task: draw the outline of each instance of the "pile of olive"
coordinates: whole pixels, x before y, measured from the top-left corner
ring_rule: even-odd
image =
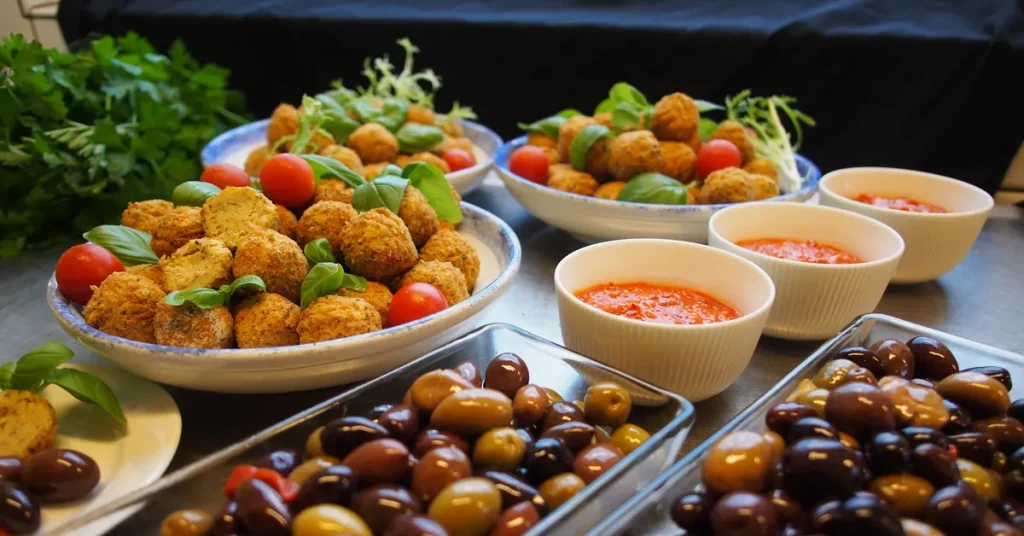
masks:
[[[53,449],[37,453],[24,460],[12,457],[0,457],[0,534],[27,534],[36,531],[40,524],[40,503],[57,503],[76,500],[90,494],[100,481],[100,469],[93,459],[78,451],[63,449]]]
[[[1022,536],[1024,521],[1024,399],[1011,403],[1009,392],[1012,386],[1008,370],[992,366],[962,370],[948,347],[929,337],[915,337],[905,343],[890,339],[864,347],[845,348],[811,380],[804,380],[788,399],[767,411],[765,432],[739,431],[730,433],[713,445],[703,463],[701,486],[676,500],[671,509],[672,520],[690,535],[764,536],[817,534],[841,536],[940,535]]]
[[[451,369],[432,370],[416,379],[400,404],[378,406],[365,416],[348,416],[332,421],[310,434],[304,454],[289,449],[269,452],[255,465],[274,470],[299,486],[290,499],[259,479],[244,480],[229,496],[228,502],[214,516],[200,510],[181,510],[166,517],[161,528],[161,536],[223,536],[241,534],[252,536],[326,536],[335,534],[405,536],[509,536],[524,533],[651,436],[640,427],[626,423],[632,407],[631,395],[617,383],[603,382],[589,386],[583,401],[565,402],[557,392],[529,383],[530,373],[521,357],[506,352],[489,362],[485,375],[470,361]]]

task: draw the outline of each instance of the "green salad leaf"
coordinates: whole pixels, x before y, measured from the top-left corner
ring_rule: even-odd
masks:
[[[130,227],[119,225],[101,225],[83,234],[85,239],[108,250],[127,267],[143,264],[158,264],[159,259],[153,250],[150,244],[152,236],[147,233]]]
[[[444,135],[442,130],[436,126],[411,123],[406,123],[400,127],[396,133],[396,137],[399,143],[399,150],[406,153],[416,153],[428,150],[444,140]]]
[[[338,263],[322,262],[313,266],[302,283],[300,292],[301,298],[300,305],[302,309],[307,308],[312,302],[321,297],[335,294],[340,288],[347,288],[361,292],[365,291],[368,282],[361,277],[345,273],[344,268]]]
[[[309,242],[305,245],[303,250],[304,254],[311,266],[314,266],[319,263],[335,263],[336,259],[333,253],[330,245],[326,238],[318,238]]]
[[[357,187],[353,193],[352,205],[358,212],[366,212],[379,207],[384,207],[397,215],[406,188],[409,182],[406,178],[389,175],[385,175]]]
[[[463,218],[459,205],[452,195],[451,186],[440,169],[430,164],[418,162],[414,162],[406,166],[402,171],[402,176],[408,179],[410,183],[422,193],[436,213],[440,220],[458,224]]]
[[[687,205],[687,187],[680,182],[663,174],[650,172],[639,174],[628,181],[618,196],[617,200],[639,203],[670,205]]]
[[[305,154],[299,156],[310,164],[313,170],[316,182],[326,179],[338,179],[345,183],[351,187],[355,188],[367,182],[363,177],[353,171],[345,165],[335,159],[319,155]]]
[[[768,97],[751,96],[751,90],[746,90],[726,99],[726,108],[728,118],[739,122],[754,132],[750,138],[758,155],[774,163],[779,173],[779,186],[784,191],[795,191],[801,187],[806,178],[800,174],[796,164],[795,155],[802,142],[804,126],[816,126],[814,119],[795,108],[796,98],[784,95],[775,95]],[[783,116],[787,119],[794,135],[793,140],[782,120]]]
[[[198,181],[185,181],[173,189],[171,196],[171,202],[176,205],[182,206],[192,206],[201,207],[205,201],[221,192],[219,187],[210,183]]]
[[[574,109],[565,109],[553,115],[534,122],[529,124],[523,123],[518,124],[519,128],[529,133],[539,133],[557,139],[559,135],[559,129],[570,118],[581,114],[579,111]]]
[[[608,128],[602,125],[591,124],[585,127],[574,137],[570,147],[570,163],[574,169],[582,171],[585,169],[587,153],[596,141],[603,137],[610,137],[612,134]]]
[[[170,292],[165,298],[165,303],[172,306],[181,306],[188,302],[202,309],[210,309],[227,304],[236,291],[243,288],[255,290],[266,291],[266,284],[259,276],[249,274],[238,278],[229,284],[221,285],[219,289],[205,288],[194,288]]]

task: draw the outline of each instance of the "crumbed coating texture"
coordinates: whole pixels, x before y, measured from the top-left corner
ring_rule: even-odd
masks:
[[[614,127],[612,120],[612,113],[608,112],[603,112],[594,115],[593,117],[595,121],[604,126],[610,129]]]
[[[466,238],[456,231],[451,229],[441,229],[420,249],[420,261],[435,261],[448,262],[461,271],[465,277],[467,291],[472,292],[480,273],[480,259],[475,248]]]
[[[461,137],[447,137],[429,150],[431,151],[429,152],[442,157],[445,151],[456,148],[465,150],[476,158],[475,147],[470,139]]]
[[[353,149],[335,144],[331,144],[320,150],[320,154],[333,159],[344,165],[356,174],[363,175],[363,163],[358,154]]]
[[[592,196],[597,189],[599,185],[598,181],[588,173],[574,170],[571,167],[567,170],[560,170],[555,174],[549,176],[547,186],[554,189],[586,196]]]
[[[386,208],[380,207],[356,216],[342,229],[340,238],[342,255],[345,265],[352,273],[376,281],[387,281],[413,267],[419,258],[409,230],[401,219]]]
[[[360,299],[364,300],[371,304],[381,316],[382,324],[386,324],[393,295],[389,288],[385,285],[377,282],[369,281],[365,292],[359,292],[351,289],[343,288],[339,289],[336,294],[345,297]]]
[[[318,238],[326,238],[330,244],[333,252],[337,255],[341,252],[341,237],[343,229],[359,214],[351,204],[338,201],[321,201],[307,208],[299,219],[296,231],[296,240],[301,247]]]
[[[226,306],[203,309],[187,301],[182,306],[173,306],[161,301],[157,306],[154,321],[155,336],[158,344],[176,347],[213,349],[233,347],[235,341],[232,315]]]
[[[677,92],[662,97],[655,105],[650,125],[651,130],[659,140],[688,142],[698,128],[700,116],[695,102],[688,95]]]
[[[749,174],[741,169],[732,167],[718,170],[709,174],[701,186],[698,199],[701,204],[739,203],[753,200],[754,196],[753,187],[749,179]]]
[[[728,141],[734,144],[741,154],[742,163],[746,164],[753,160],[756,156],[753,143],[745,127],[739,122],[732,120],[726,120],[721,122],[708,138],[712,140],[720,139]]]
[[[249,176],[253,177],[258,177],[266,161],[274,154],[272,150],[265,145],[261,145],[250,152],[244,164],[244,169]]]
[[[778,178],[778,171],[774,163],[767,159],[762,157],[755,157],[742,168],[749,173],[767,176],[777,182]]]
[[[193,288],[216,288],[230,282],[233,257],[231,252],[223,242],[209,237],[190,241],[170,255],[161,258],[160,264],[165,280],[165,288],[169,291],[183,290]]]
[[[695,205],[696,204],[700,204],[701,183],[698,181],[693,181],[687,185],[687,204]]]
[[[343,338],[368,333],[382,329],[382,319],[375,307],[365,300],[334,295],[318,298],[300,313],[297,327],[300,343],[304,344]]]
[[[453,186],[450,187],[450,192],[452,196],[456,203],[457,204],[461,205],[462,199],[461,195],[459,193]]]
[[[685,142],[694,152],[695,154],[699,152],[703,145],[703,140],[701,136],[699,131],[695,131],[689,140]]]
[[[364,166],[363,177],[367,180],[372,180],[380,176],[383,171],[391,162],[379,162],[381,163],[369,164]]]
[[[462,123],[457,119],[449,117],[445,117],[438,125],[444,134],[453,138],[463,138],[465,135]]]
[[[611,200],[617,200],[619,195],[626,184],[624,181],[612,181],[603,184],[593,193],[594,197]]]
[[[166,283],[163,270],[158,264],[141,264],[135,266],[127,267],[126,271],[131,274],[146,278],[155,283],[161,290],[166,291]]]
[[[660,142],[662,155],[662,162],[661,173],[684,183],[689,182],[692,178],[694,173],[696,156],[692,149],[686,144],[682,142],[666,141]]]
[[[570,149],[573,140],[580,131],[587,126],[599,124],[594,118],[582,115],[578,115],[570,118],[559,128],[558,145],[560,160],[566,162],[570,162]]]
[[[627,182],[636,175],[647,172],[658,172],[662,167],[663,158],[660,145],[656,137],[649,131],[642,130],[623,133],[611,140],[609,146],[608,169],[614,179]]]
[[[408,106],[406,122],[427,125],[434,125],[437,117],[434,111],[427,107],[419,104],[412,104]]]
[[[540,148],[548,158],[550,164],[555,164],[561,162],[561,157],[558,148],[558,140],[552,137],[542,133],[529,133],[527,137],[526,145],[534,146]]]
[[[309,264],[304,255],[302,250],[295,241],[279,233],[267,230],[253,235],[239,246],[236,252],[232,269],[232,275],[236,279],[245,275],[256,275],[264,281],[267,292],[278,294],[296,303],[300,301],[301,285],[309,270]]]
[[[282,138],[296,133],[299,125],[298,110],[290,104],[282,103],[276,107],[271,116],[267,129],[267,145],[272,148]]]
[[[301,309],[285,297],[271,293],[261,293],[245,300],[239,307],[234,320],[234,331],[236,343],[239,348],[256,348],[290,346],[299,344],[299,336],[297,330]]]
[[[420,261],[400,278],[397,288],[401,288],[412,283],[426,283],[436,287],[445,297],[450,307],[468,299],[469,293],[466,278],[460,270],[447,261]]]
[[[403,168],[411,163],[418,162],[427,163],[439,168],[442,172],[446,174],[451,172],[451,168],[443,158],[428,152],[420,152],[410,155],[399,155],[396,161],[396,165]]]
[[[82,312],[87,324],[107,334],[147,343],[156,343],[153,320],[157,305],[163,302],[165,294],[155,283],[143,277],[125,272],[115,272],[106,278],[96,290]]]
[[[285,236],[294,239],[296,231],[298,219],[292,211],[283,205],[275,204],[275,209],[277,213],[278,221],[278,232]]]
[[[369,164],[394,161],[398,154],[398,142],[394,135],[383,126],[376,123],[368,123],[359,127],[348,136],[348,147],[357,153],[364,164]]]
[[[201,209],[205,236],[220,240],[229,248],[233,250],[252,233],[262,229],[278,230],[278,215],[274,204],[266,197],[255,189],[247,187],[229,187],[206,201]]]
[[[611,140],[603,137],[595,141],[587,151],[585,165],[585,171],[600,182],[606,182],[612,178],[609,171],[610,149]]]
[[[422,247],[439,229],[439,220],[436,212],[422,193],[410,184],[406,187],[404,195],[399,206],[398,216],[405,224],[416,247]]]
[[[171,254],[188,242],[195,239],[203,238],[205,234],[201,209],[197,207],[182,206],[175,208],[160,219],[151,242],[151,247],[158,256],[165,256]]]
[[[549,179],[557,174],[566,172],[575,171],[569,164],[566,163],[550,164],[548,170],[548,177]]]
[[[777,182],[770,177],[760,174],[752,173],[748,173],[748,179],[753,190],[753,200],[762,200],[777,197],[780,193]]]
[[[159,225],[160,220],[174,209],[174,205],[168,201],[155,199],[138,202],[129,203],[127,207],[122,214],[121,221],[122,225],[129,227],[148,233],[152,236],[155,232]]]
[[[0,392],[0,457],[14,457],[24,460],[32,455],[52,447],[58,426],[55,410],[49,402],[40,396],[29,391],[11,389]]]
[[[330,201],[341,202],[351,204],[353,199],[354,189],[340,180],[326,179],[320,181],[316,186],[313,201],[314,204],[323,201]]]

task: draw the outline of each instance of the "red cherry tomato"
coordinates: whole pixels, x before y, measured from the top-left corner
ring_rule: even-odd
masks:
[[[437,288],[427,283],[418,282],[409,284],[401,288],[395,293],[390,306],[388,316],[389,326],[395,326],[414,321],[443,310],[449,306],[446,298]]]
[[[546,184],[548,176],[548,170],[550,162],[547,156],[541,148],[534,146],[526,145],[515,150],[512,154],[509,160],[509,168],[513,173],[530,181],[540,184]]]
[[[313,170],[309,163],[298,156],[291,154],[280,154],[272,157],[266,161],[260,173],[260,179],[263,192],[273,202],[289,207],[296,207],[304,205],[313,197],[315,188],[315,179]]]
[[[72,247],[62,254],[56,263],[55,276],[59,288],[66,297],[76,303],[84,305],[90,300],[93,294],[92,286],[99,286],[111,273],[124,271],[125,267],[114,255],[104,248],[93,244],[81,244]]]
[[[708,141],[703,144],[696,157],[695,166],[697,175],[700,179],[704,179],[711,173],[718,170],[730,167],[740,167],[742,163],[741,153],[734,144],[726,140],[717,139]]]
[[[217,163],[205,169],[200,177],[200,181],[210,183],[224,189],[230,186],[237,187],[246,187],[251,185],[251,179],[247,173],[242,169],[229,163]]]
[[[453,172],[468,168],[474,166],[476,162],[473,156],[467,150],[456,148],[445,150],[443,157],[451,170]]]

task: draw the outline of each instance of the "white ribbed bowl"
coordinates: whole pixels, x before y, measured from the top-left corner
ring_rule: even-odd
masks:
[[[947,177],[911,170],[863,167],[837,170],[825,175],[820,184],[820,203],[858,213],[882,222],[897,231],[905,241],[905,252],[892,278],[893,283],[918,283],[933,280],[950,271],[964,259],[970,251],[994,204],[992,197],[983,190],[967,183]],[[943,207],[948,213],[914,213],[877,207],[850,199],[862,193],[881,196],[905,196]]]
[[[631,239],[600,243],[583,248],[565,257],[556,268],[554,277],[564,344],[570,349],[668,390],[678,393],[695,402],[708,398],[724,390],[738,378],[749,362],[766,321],[775,295],[775,289],[769,276],[754,264],[736,255],[698,244],[656,239]],[[622,283],[639,282],[680,286],[703,292],[737,309],[741,316],[735,320],[701,325],[679,325],[659,324],[619,317],[586,304],[574,296],[574,292],[596,285],[610,282]]]
[[[789,203],[770,205],[741,204],[722,210],[711,218],[709,225],[709,245],[738,255],[755,263],[770,275],[775,284],[777,295],[764,332],[770,336],[799,340],[816,340],[833,336],[857,316],[874,310],[886,288],[904,250],[904,244],[899,234],[885,225],[861,215],[829,207]],[[812,240],[839,248],[859,257],[866,262],[856,264],[830,265],[784,260],[736,246],[737,241],[762,238],[782,238]]]

